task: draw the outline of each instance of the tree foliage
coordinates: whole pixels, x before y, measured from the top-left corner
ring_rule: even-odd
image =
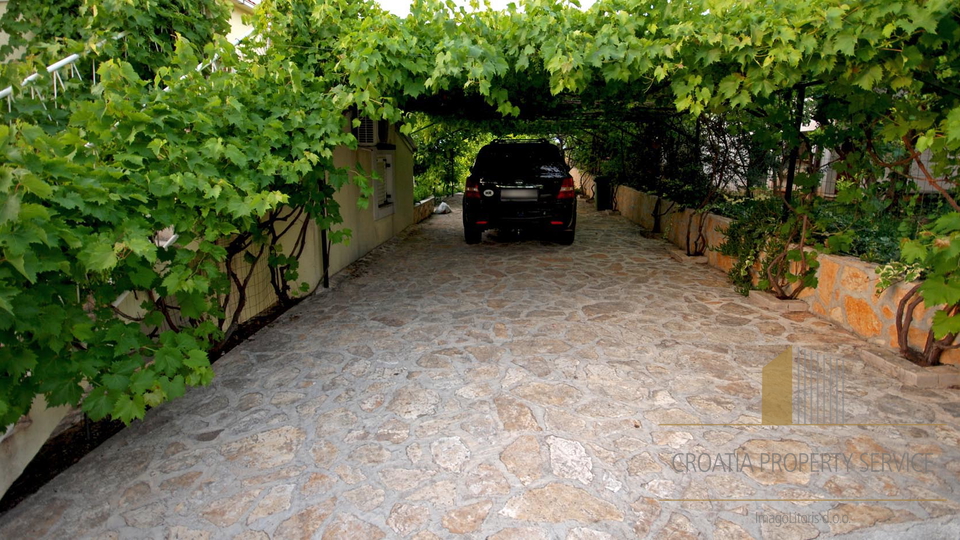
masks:
[[[878,294],[894,283],[901,281],[911,282],[906,292],[900,299],[895,317],[899,347],[902,354],[922,365],[938,365],[944,351],[959,348],[955,341],[960,332],[960,239],[960,213],[953,211],[943,215],[928,225],[916,239],[905,240],[902,245],[901,261],[886,265],[878,271],[881,279],[878,285]],[[910,340],[911,329],[916,320],[915,310],[922,302],[928,308],[933,308],[932,325],[919,349]]]
[[[295,226],[302,232],[311,219],[328,230],[341,221],[332,193],[349,180],[348,172],[333,167],[333,148],[356,144],[323,79],[278,55],[258,54],[257,41],[245,46],[242,56],[221,39],[205,47],[205,59],[182,37],[173,55],[149,82],[132,65],[100,51],[97,86],[69,103],[64,113],[47,115],[29,97],[13,102],[21,117],[0,131],[4,157],[0,175],[0,349],[0,425],[10,424],[28,409],[35,395],[44,394],[51,405],[80,403],[92,418],[111,416],[127,421],[144,416],[145,408],[182,394],[187,386],[205,384],[212,377],[206,351],[232,331],[243,308],[244,287],[258,258],[268,259],[280,302],[296,296],[297,253],[283,253],[278,234]],[[141,292],[140,313],[119,313],[113,302],[125,290]],[[173,229],[178,236],[177,247],[161,248],[158,231]],[[216,57],[219,69],[198,71],[195,67]],[[333,241],[346,239],[350,231],[333,231]],[[303,233],[296,235],[302,251]]]
[[[0,58],[9,58],[24,55],[26,59],[50,63],[81,49],[84,44],[96,47],[102,55],[111,58],[123,59],[145,80],[152,80],[158,68],[167,64],[174,51],[178,39],[182,38],[201,47],[213,41],[216,35],[224,35],[229,29],[229,8],[227,3],[217,0],[71,0],[62,1],[11,0],[0,22],[0,30],[8,35],[8,43],[0,48]]]
[[[460,122],[449,122],[421,115],[414,115],[411,124],[413,128],[411,135],[417,145],[414,168],[415,191],[416,199],[421,200],[431,196],[450,195],[462,188],[480,148],[493,140],[493,135],[483,129],[483,127]]]

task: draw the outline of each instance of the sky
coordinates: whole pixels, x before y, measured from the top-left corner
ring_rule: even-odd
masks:
[[[409,14],[409,7],[412,0],[376,0],[386,10],[399,16],[404,17]],[[519,0],[489,0],[492,8],[498,10],[506,8],[507,4],[513,2],[519,4]],[[593,4],[595,0],[580,0],[581,6],[586,8]],[[461,5],[469,8],[469,0],[453,0],[457,5]]]

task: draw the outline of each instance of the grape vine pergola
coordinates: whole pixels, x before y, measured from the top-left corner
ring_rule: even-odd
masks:
[[[867,147],[890,142],[912,155],[931,148],[944,166],[932,179],[945,175],[948,154],[960,147],[960,132],[957,85],[960,66],[953,45],[960,37],[958,8],[947,1],[923,1],[894,4],[878,1],[850,5],[834,1],[803,3],[708,1],[676,2],[600,2],[585,11],[560,1],[529,1],[508,10],[471,13],[435,2],[415,2],[409,18],[400,21],[375,9],[356,8],[363,21],[352,35],[341,35],[336,67],[349,88],[388,99],[383,107],[364,99],[368,112],[396,118],[398,110],[416,110],[474,121],[520,120],[530,122],[585,118],[591,121],[643,121],[657,115],[743,114],[753,119],[758,136],[779,139],[794,150],[787,162],[786,198],[790,201],[805,103],[836,142],[852,139]]]
[[[91,417],[141,418],[146,408],[183,394],[185,386],[204,384],[212,377],[206,352],[224,336],[223,295],[231,289],[230,252],[222,246],[241,236],[255,245],[273,245],[262,224],[284,208],[299,209],[338,239],[347,237],[332,192],[351,181],[371,193],[364,171],[335,168],[333,149],[356,142],[343,126],[345,112],[354,108],[370,118],[402,121],[406,110],[476,122],[645,121],[665,115],[737,114],[754,119],[754,133],[796,146],[797,105],[809,100],[828,141],[852,141],[870,153],[883,146],[918,162],[920,152],[931,150],[936,166],[926,175],[937,187],[945,184],[960,149],[960,19],[955,0],[759,2],[728,1],[601,0],[585,11],[560,0],[527,0],[504,11],[469,12],[437,0],[418,0],[405,20],[358,0],[262,0],[253,19],[254,33],[237,47],[209,37],[227,26],[222,5],[208,0],[188,0],[196,19],[113,1],[111,9],[82,11],[84,26],[67,16],[43,19],[43,9],[33,12],[37,25],[63,23],[77,39],[5,68],[0,87],[12,84],[20,97],[10,108],[17,120],[0,127],[0,253],[0,427],[16,421],[39,393],[52,405],[81,403]],[[56,111],[43,109],[19,84],[29,72],[125,31],[126,40],[90,50],[99,85],[82,93],[69,81],[70,105]],[[145,315],[134,322],[117,317],[112,307],[117,289],[152,291]],[[188,250],[165,251],[157,246],[155,232],[172,226]],[[278,284],[295,279],[296,261],[271,253]],[[182,324],[146,335],[140,327],[165,327],[165,298],[174,299]],[[216,58],[219,70],[199,72],[195,68]],[[170,33],[131,29],[170,28]],[[23,8],[64,4],[36,2]]]

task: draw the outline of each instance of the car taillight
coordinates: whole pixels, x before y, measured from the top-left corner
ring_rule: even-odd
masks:
[[[558,195],[557,199],[561,200],[568,199],[575,199],[575,192],[574,181],[572,177],[567,177],[562,181]]]
[[[479,179],[472,177],[468,177],[466,181],[465,189],[464,193],[464,197],[469,199],[473,198],[478,199],[480,198],[479,183]]]

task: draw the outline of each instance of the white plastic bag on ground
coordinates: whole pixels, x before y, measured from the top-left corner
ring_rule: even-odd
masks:
[[[445,202],[441,202],[433,211],[434,214],[447,214],[452,212],[451,208]]]

